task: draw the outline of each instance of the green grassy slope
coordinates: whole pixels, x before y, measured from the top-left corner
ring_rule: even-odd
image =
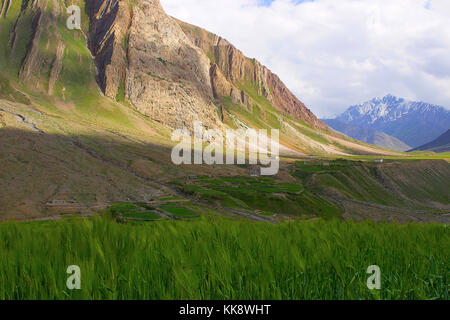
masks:
[[[343,213],[338,206],[328,201],[319,195],[307,190],[299,183],[283,183],[278,181],[273,178],[257,178],[245,177],[223,177],[211,179],[200,179],[189,184],[180,183],[180,186],[184,192],[195,197],[200,200],[207,201],[211,203],[217,203],[226,207],[237,209],[241,209],[249,211],[270,213],[280,215],[288,215],[296,217],[301,216],[313,215],[328,219],[334,217],[338,217]]]
[[[254,214],[268,213],[279,220],[285,217],[312,217],[324,219],[339,217],[350,219],[394,220],[403,222],[412,221],[437,221],[450,212],[450,198],[447,190],[449,190],[450,165],[444,161],[426,161],[416,160],[407,162],[393,161],[389,163],[378,164],[371,162],[358,162],[343,160],[308,160],[286,165],[278,176],[273,178],[268,177],[236,176],[199,177],[188,179],[177,179],[172,182],[180,191],[198,201],[206,202],[210,205],[240,210]]]

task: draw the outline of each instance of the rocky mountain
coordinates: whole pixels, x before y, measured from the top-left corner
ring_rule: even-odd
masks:
[[[276,129],[280,131],[281,156],[343,156],[356,154],[393,155],[397,154],[349,138],[331,130],[312,113],[298,98],[294,96],[278,77],[256,60],[247,57],[227,41],[200,28],[181,22],[167,15],[157,0],[41,0],[0,0],[0,190],[9,190],[0,194],[0,215],[10,214],[25,217],[62,212],[83,212],[121,201],[145,202],[161,195],[176,195],[178,191],[168,184],[172,179],[200,175],[248,175],[250,169],[236,166],[174,166],[169,155],[175,142],[171,141],[172,129],[185,127],[191,130],[194,120],[201,120],[206,127],[221,130],[241,128]],[[81,10],[81,30],[70,30],[66,25],[68,5],[78,5]]]
[[[365,127],[353,125],[348,124],[342,121],[334,119],[322,119],[322,121],[330,127],[339,132],[348,135],[348,136],[361,141],[378,146],[392,150],[403,151],[407,151],[412,148],[398,139],[383,132]]]
[[[410,151],[432,151],[438,153],[450,152],[450,130],[449,130],[443,134],[439,137],[433,141],[424,145],[419,147],[412,150]]]
[[[436,138],[450,127],[450,112],[442,107],[422,102],[415,102],[396,97],[390,94],[382,98],[375,98],[362,104],[349,107],[344,113],[334,119],[352,126],[361,127],[383,132],[398,139],[407,145],[414,147],[418,147]]]
[[[179,21],[178,22],[183,30],[196,46],[200,47],[205,54],[209,57],[212,67],[210,72],[214,96],[217,100],[230,96],[233,102],[238,102],[249,105],[253,103],[246,92],[246,85],[252,85],[256,87],[259,95],[263,96],[272,103],[277,110],[302,120],[309,124],[315,128],[324,129],[326,128],[304,104],[295,97],[292,93],[277,76],[255,59],[251,59],[247,57],[226,40],[201,28]]]
[[[134,2],[113,0],[111,1],[86,1],[90,24],[88,40],[90,50],[95,58],[98,84],[106,96],[130,103],[142,114],[171,127],[191,127],[195,120],[202,120],[208,127],[218,127],[217,108],[214,103],[210,74],[210,62],[200,49],[192,44],[177,23],[165,14],[159,2],[151,0]]]
[[[289,91],[279,78],[258,62],[249,59],[225,40],[221,38],[182,23],[166,15],[159,1],[155,0],[138,1],[134,6],[132,1],[87,1],[87,9],[90,19],[89,46],[94,57],[98,73],[98,82],[105,95],[114,98],[119,93],[142,113],[172,127],[181,126],[189,126],[195,120],[203,120],[207,126],[218,127],[215,102],[226,97],[231,97],[233,103],[250,108],[254,102],[246,91],[237,84],[253,83],[259,94],[265,98],[279,111],[298,118],[316,128],[326,127]],[[205,38],[210,41],[202,42]]]
[[[177,20],[167,15],[158,0],[76,0],[69,3],[81,7],[81,30],[70,30],[66,27],[67,11],[66,2],[61,0],[27,0],[17,1],[1,0],[0,38],[5,40],[0,43],[0,58],[1,74],[10,81],[11,87],[40,99],[53,106],[67,106],[92,113],[93,103],[100,94],[122,105],[132,108],[144,116],[168,128],[192,128],[194,121],[199,119],[207,127],[220,129],[246,127],[268,129],[273,128],[280,129],[280,137],[284,146],[293,152],[323,154],[376,153],[381,151],[348,139],[329,130],[283,83],[278,77],[256,60],[247,57],[226,40],[205,30]]]

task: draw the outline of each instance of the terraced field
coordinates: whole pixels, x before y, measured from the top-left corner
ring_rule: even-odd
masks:
[[[181,179],[172,181],[173,186],[193,201],[197,201],[216,208],[225,208],[244,211],[250,214],[263,215],[279,219],[310,216],[323,219],[341,217],[347,219],[356,219],[393,220],[402,222],[415,221],[447,221],[450,210],[450,166],[446,161],[432,160],[413,160],[403,161],[391,160],[384,163],[375,163],[371,161],[353,161],[342,159],[338,160],[330,160],[298,161],[284,169],[290,174],[277,178],[250,176],[224,176],[212,177],[200,176],[193,179]]]
[[[341,214],[339,207],[323,198],[308,191],[303,187],[301,183],[286,183],[280,182],[273,178],[251,177],[244,177],[225,177],[206,179],[198,179],[186,184],[178,184],[182,191],[198,200],[206,202],[212,205],[217,205],[237,209],[241,209],[253,212],[262,211],[267,215],[289,215],[294,217],[298,217],[304,215],[315,215],[326,218],[337,217]]]
[[[339,203],[344,210],[344,217],[360,219],[369,218],[377,220],[420,221],[445,220],[450,210],[450,179],[450,166],[445,160],[393,160],[382,163],[375,163],[371,161],[359,162],[345,160],[306,162],[297,162],[291,173],[305,184],[309,190],[313,190],[326,198],[331,199]],[[370,214],[365,216],[364,212],[370,210]]]

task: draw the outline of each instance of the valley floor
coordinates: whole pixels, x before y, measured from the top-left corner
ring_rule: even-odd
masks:
[[[280,221],[304,217],[315,219],[328,219],[338,217],[343,219],[408,222],[449,222],[450,204],[450,155],[426,153],[371,155],[358,156],[323,154],[308,156],[281,155],[280,171],[275,177],[258,177],[260,167],[252,165],[189,165],[175,166],[169,157],[174,144],[170,139],[171,131],[133,109],[100,97],[98,102],[86,109],[64,105],[27,105],[1,99],[0,113],[0,221],[11,219],[23,221],[58,219],[62,215],[92,215],[119,203],[155,205],[160,212],[160,199],[178,197],[192,205],[204,206],[219,214],[248,217],[256,221]],[[335,137],[328,136],[340,145],[344,142]],[[159,212],[162,218],[171,218],[170,214]],[[376,163],[382,157],[385,163]]]

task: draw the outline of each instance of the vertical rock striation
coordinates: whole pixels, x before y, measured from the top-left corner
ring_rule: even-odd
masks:
[[[327,128],[287,88],[276,75],[254,59],[249,59],[226,40],[197,27],[176,20],[166,14],[158,0],[74,0],[73,4],[82,6],[83,32],[65,30],[67,2],[60,0],[24,0],[11,6],[12,0],[1,0],[0,17],[12,14],[17,15],[13,24],[9,25],[8,58],[20,64],[16,69],[20,79],[35,90],[66,99],[64,92],[69,93],[76,86],[75,95],[91,84],[84,83],[91,75],[85,77],[80,74],[80,68],[89,68],[91,61],[88,52],[88,63],[82,59],[80,45],[84,45],[84,35],[94,60],[97,84],[104,95],[120,102],[129,104],[148,117],[173,128],[187,127],[192,128],[194,121],[200,120],[209,128],[222,128],[224,97],[230,97],[233,103],[251,112],[257,98],[253,92],[256,88],[258,96],[266,98],[275,109],[282,113],[302,120],[318,130]],[[260,114],[265,115],[263,107]]]
[[[318,129],[325,129],[326,125],[319,120],[301,101],[297,99],[279,78],[267,68],[256,60],[247,57],[226,40],[220,37],[198,27],[177,20],[177,21],[194,44],[200,48],[210,59],[213,71],[212,86],[217,87],[216,96],[231,96],[233,100],[238,99],[245,104],[247,96],[245,92],[236,93],[236,88],[247,82],[251,82],[257,86],[260,94],[269,100],[277,110],[284,113],[302,120],[314,127]],[[218,75],[219,72],[224,76]]]
[[[210,67],[209,60],[198,47],[194,46],[176,22],[166,14],[157,0],[142,0],[134,2],[111,0],[91,0],[88,7],[91,24],[89,37],[90,49],[95,58],[98,75],[98,83],[105,95],[114,98],[122,94],[124,99],[136,107],[139,111],[155,120],[172,127],[185,127],[192,128],[194,120],[202,120],[206,126],[215,127],[220,126],[214,102],[210,80]]]

